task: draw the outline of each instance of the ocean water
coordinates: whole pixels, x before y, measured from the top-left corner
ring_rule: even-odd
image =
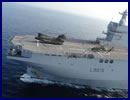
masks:
[[[7,50],[9,47],[8,41],[12,36],[17,35],[32,34],[36,34],[39,32],[47,34],[52,36],[56,36],[64,33],[69,37],[80,39],[89,40],[94,40],[98,37],[104,37],[104,35],[102,35],[102,30],[106,31],[108,22],[100,19],[93,18],[82,16],[74,15],[62,12],[55,11],[47,9],[28,6],[16,4],[7,3],[3,3],[2,6],[2,97],[7,98],[106,98],[110,97],[114,98],[121,98],[128,97],[128,91],[117,91],[117,92],[102,90],[87,88],[80,87],[71,85],[67,85],[60,83],[54,84],[47,82],[44,83],[46,84],[33,84],[25,83],[19,80],[19,77],[25,73],[26,73],[26,66],[25,66],[21,63],[19,63],[15,61],[9,60],[6,58],[6,54]]]

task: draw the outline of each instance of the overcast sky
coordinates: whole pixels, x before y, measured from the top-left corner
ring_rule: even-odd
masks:
[[[117,13],[120,12],[121,12],[127,9],[128,11],[128,2],[22,2],[21,4],[29,5],[34,6],[45,8],[56,10],[60,11],[65,12],[76,14],[83,16],[86,16],[95,17],[107,20],[111,20],[113,18],[114,21],[119,21],[119,20],[121,16]]]

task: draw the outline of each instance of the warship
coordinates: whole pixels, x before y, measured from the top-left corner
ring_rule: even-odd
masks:
[[[21,80],[25,82],[30,82],[31,79],[35,83],[39,82],[43,80],[48,80],[58,82],[68,83],[88,86],[94,88],[94,87],[98,87],[110,89],[128,89],[128,25],[126,25],[126,21],[128,14],[127,10],[126,10],[119,14],[123,15],[122,16],[118,24],[117,22],[110,21],[107,28],[107,32],[102,32],[107,35],[106,36],[105,38],[98,38],[94,41],[86,40],[72,40],[68,38],[65,34],[60,35],[56,37],[48,36],[39,32],[38,35],[29,35],[13,36],[9,41],[10,47],[8,50],[7,54],[7,58],[13,60],[20,62],[21,62],[26,65],[27,68],[26,73],[21,76],[20,79]]]

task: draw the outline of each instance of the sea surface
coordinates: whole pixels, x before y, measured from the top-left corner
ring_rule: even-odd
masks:
[[[2,97],[7,98],[127,98],[128,96],[128,91],[117,91],[117,92],[102,90],[96,89],[86,88],[70,85],[65,85],[60,83],[58,84],[48,84],[50,83],[46,82],[43,84],[33,84],[25,83],[19,80],[19,77],[25,73],[26,73],[26,66],[25,66],[21,63],[7,59],[6,56],[7,50],[9,47],[8,41],[11,37],[15,35],[34,34],[36,35],[39,32],[47,34],[47,35],[56,36],[63,33],[70,37],[78,39],[90,40],[94,40],[98,37],[105,37],[102,33],[103,29],[105,32],[107,28],[108,21],[103,20],[84,16],[75,15],[68,13],[60,12],[48,9],[35,7],[12,3],[2,3]]]

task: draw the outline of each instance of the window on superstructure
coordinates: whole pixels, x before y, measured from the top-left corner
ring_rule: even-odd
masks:
[[[111,65],[114,61],[112,60],[110,60]]]
[[[100,59],[99,62],[102,63],[103,63],[103,59]]]
[[[105,63],[108,63],[108,59],[107,60],[106,58]]]
[[[94,55],[92,54],[88,54],[87,58],[89,59],[93,59],[94,57]]]

